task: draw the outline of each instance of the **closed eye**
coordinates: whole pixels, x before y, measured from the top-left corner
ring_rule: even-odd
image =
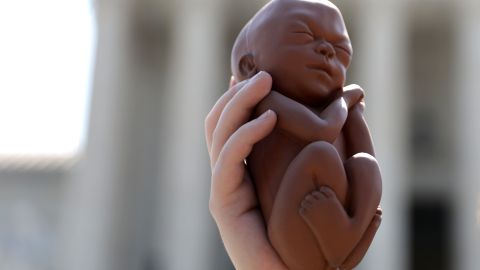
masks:
[[[350,50],[349,50],[342,46],[335,46],[336,48],[349,55],[350,57],[351,55],[351,54]]]
[[[297,34],[302,34],[307,35],[313,38],[314,38],[313,34],[309,32],[305,31],[296,31],[292,33]]]
[[[313,36],[313,34],[311,32],[303,30],[298,30],[300,31],[293,31],[293,33],[306,34]]]
[[[302,43],[306,42],[308,43],[315,40],[313,39],[315,39],[312,33],[305,31],[296,31],[292,32],[293,35],[297,41]]]

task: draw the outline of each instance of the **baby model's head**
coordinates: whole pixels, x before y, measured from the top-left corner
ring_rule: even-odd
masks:
[[[341,14],[337,7],[327,0],[272,0],[253,17],[241,31],[234,45],[231,60],[233,75],[238,82],[251,77],[259,71],[264,70],[271,74],[273,79],[273,89],[301,103],[308,105],[320,104],[343,88],[345,81],[346,71],[351,61],[352,49],[350,40]]]

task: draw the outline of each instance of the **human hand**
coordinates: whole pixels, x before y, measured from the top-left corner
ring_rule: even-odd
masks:
[[[236,269],[286,269],[281,260],[272,247],[268,239],[263,217],[260,211],[252,181],[249,175],[244,161],[251,151],[254,144],[268,135],[273,129],[277,120],[275,112],[269,110],[254,120],[248,121],[255,106],[270,92],[272,80],[271,76],[265,72],[259,72],[255,77],[238,83],[232,80],[230,89],[222,95],[210,111],[205,120],[205,133],[211,164],[212,175],[209,208],[218,228],[228,254]]]

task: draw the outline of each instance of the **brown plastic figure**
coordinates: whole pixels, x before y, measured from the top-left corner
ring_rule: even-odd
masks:
[[[363,117],[363,91],[357,86],[344,87],[346,72],[352,58],[352,46],[341,13],[335,5],[325,0],[273,0],[260,10],[241,31],[235,43],[232,54],[232,71],[237,82],[248,79],[260,71],[267,71],[273,78],[272,91],[256,108],[256,117],[270,108],[278,114],[278,121],[274,130],[267,138],[256,144],[247,161],[247,165],[253,177],[271,243],[289,269],[351,269],[358,264],[365,254],[372,241],[380,222],[381,212],[377,209],[381,196],[381,177],[367,125]]]

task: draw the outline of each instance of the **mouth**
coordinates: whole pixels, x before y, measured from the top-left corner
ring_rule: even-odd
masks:
[[[314,70],[315,72],[324,73],[324,74],[330,76],[328,77],[332,77],[331,70],[330,72],[329,68],[325,67],[325,65],[315,64],[309,64],[305,66],[307,67],[306,68],[310,70]]]

